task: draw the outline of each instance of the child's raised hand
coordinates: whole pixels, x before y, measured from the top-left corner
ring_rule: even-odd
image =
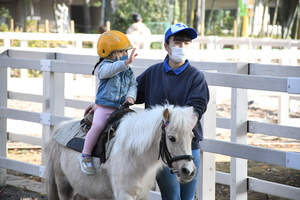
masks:
[[[127,66],[135,60],[135,57],[139,54],[135,53],[136,49],[137,48],[133,48],[129,57],[125,62],[126,66]]]

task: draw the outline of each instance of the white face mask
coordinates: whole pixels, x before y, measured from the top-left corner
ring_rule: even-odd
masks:
[[[170,47],[172,51],[172,52],[171,56],[169,53],[170,60],[171,59],[175,62],[179,63],[186,62],[184,61],[188,58],[189,50],[189,49],[174,47]]]

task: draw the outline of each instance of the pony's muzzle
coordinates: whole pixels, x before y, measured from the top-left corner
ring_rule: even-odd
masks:
[[[182,169],[182,174],[186,175],[187,176],[194,176],[195,175],[195,171],[197,170],[190,171],[189,169],[185,168]]]
[[[196,170],[197,170],[194,164],[190,165],[184,166],[178,170],[177,174],[180,182],[188,182],[192,180],[196,174]]]

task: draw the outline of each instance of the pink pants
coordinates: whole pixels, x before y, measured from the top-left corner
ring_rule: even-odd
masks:
[[[86,136],[86,137],[83,150],[82,153],[87,155],[91,155],[93,149],[98,140],[99,137],[105,127],[107,120],[112,112],[116,110],[116,108],[108,107],[95,104],[94,109],[94,115],[92,124],[91,128],[88,132]]]

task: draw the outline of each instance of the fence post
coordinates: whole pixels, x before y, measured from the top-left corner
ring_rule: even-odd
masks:
[[[272,48],[272,47],[267,45],[263,45],[261,48],[262,51],[271,52]],[[261,63],[264,64],[271,64],[272,63],[270,58],[263,58],[262,60],[261,58]]]
[[[214,50],[216,48],[215,45],[215,40],[214,36],[208,36],[209,42],[206,44],[207,50]]]
[[[298,64],[298,60],[296,56],[298,54],[298,47],[287,47],[289,48],[285,48],[280,51],[285,54],[290,56],[288,58],[284,57],[279,63],[282,65],[286,65],[297,66]],[[295,56],[293,56],[294,54]]]
[[[7,68],[4,68],[0,67],[0,106],[3,107],[7,107],[7,79],[8,81],[7,74]],[[7,118],[4,118],[0,117],[0,156],[3,157],[7,157]],[[0,168],[0,186],[5,186],[6,184],[6,169],[4,169]]]
[[[49,33],[50,31],[50,24],[48,19],[45,19],[44,23],[45,29],[45,33]],[[46,43],[46,47],[49,48],[50,48],[49,42],[47,39]]]
[[[26,69],[22,68],[21,70],[20,68],[20,78],[28,78],[28,69]],[[20,43],[21,41],[20,47],[25,48],[29,47],[28,46],[28,40],[20,40]]]
[[[290,61],[290,65],[294,66],[298,66],[298,58],[297,60],[296,56],[294,57],[295,56],[292,57],[291,57]],[[291,54],[290,55],[297,55],[298,53],[298,47],[291,47],[290,51],[291,49]]]
[[[198,184],[196,194],[197,199],[202,200],[214,200],[215,198],[215,172],[216,174],[215,165],[215,154],[207,152],[201,151],[201,160],[198,177]],[[206,113],[203,116],[203,130],[204,138],[211,139],[215,139],[216,133],[216,87],[214,86],[209,86],[210,96],[210,100],[207,109]]]
[[[14,19],[12,19],[14,18],[10,19],[10,32],[14,32]]]
[[[77,74],[65,73],[65,83],[70,83],[67,85],[71,85],[71,83],[73,83],[74,76],[76,76],[76,78],[81,77],[79,76],[83,77],[82,76],[81,74]],[[66,90],[65,91],[65,98],[72,99],[74,98],[74,92],[76,92],[76,90],[73,90],[75,89],[67,86],[65,86]],[[74,115],[74,108],[72,108],[66,107],[65,110],[65,116],[73,117]],[[76,81],[78,81],[77,79]]]
[[[64,77],[64,73],[57,73],[51,72],[52,60],[41,60],[41,69],[43,72],[43,112],[40,119],[43,126],[42,134],[43,136],[43,147],[45,147],[46,142],[50,139],[51,134],[54,129],[54,127],[50,125],[51,123],[51,115],[53,114],[57,115],[64,116],[64,110],[65,106],[64,93],[65,84]],[[44,148],[42,150],[42,164],[45,165],[45,155],[46,153]]]
[[[4,49],[9,49],[11,46],[11,38],[9,34],[10,33],[4,33]]]
[[[290,103],[289,94],[285,93],[282,93],[284,94],[279,95],[278,100],[278,121],[277,123],[281,125],[289,125],[288,120],[289,122],[289,107]]]
[[[80,39],[79,39],[75,41],[75,45],[77,49],[82,49],[82,42],[84,42]]]
[[[231,142],[243,144],[247,144],[247,119],[248,103],[247,90],[245,89],[232,88],[231,91]],[[230,168],[230,200],[247,200],[247,160],[238,158],[231,157]],[[236,71],[237,74],[248,74],[248,63],[238,63]]]

